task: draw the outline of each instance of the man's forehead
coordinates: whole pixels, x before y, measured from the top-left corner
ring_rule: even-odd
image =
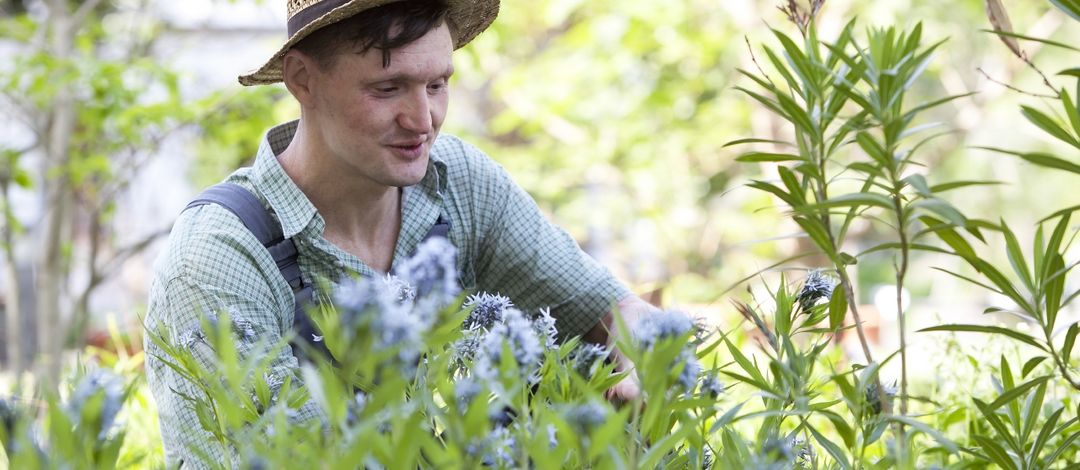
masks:
[[[380,70],[392,75],[407,75],[413,72],[444,74],[448,75],[453,73],[453,66],[451,58],[453,50],[453,44],[448,28],[444,23],[416,40],[403,46],[385,51],[389,54],[388,63],[383,64],[384,50],[376,48],[372,48],[362,52],[358,50],[354,53],[363,57],[365,62],[372,63],[378,63]]]

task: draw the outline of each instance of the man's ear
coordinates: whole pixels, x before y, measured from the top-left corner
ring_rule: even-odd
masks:
[[[303,107],[310,107],[314,105],[314,99],[312,93],[315,86],[314,82],[317,65],[313,58],[295,49],[290,49],[283,58],[283,81],[286,87]]]

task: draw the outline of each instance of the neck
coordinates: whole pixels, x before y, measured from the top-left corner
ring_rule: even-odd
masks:
[[[401,188],[381,185],[369,179],[355,177],[353,173],[342,169],[340,160],[335,159],[312,135],[301,119],[294,138],[278,158],[285,172],[311,201],[325,221],[324,237],[341,248],[359,257],[373,268],[384,272],[389,268],[400,225]]]

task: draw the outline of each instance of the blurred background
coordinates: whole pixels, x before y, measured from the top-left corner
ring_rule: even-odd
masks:
[[[298,116],[298,107],[282,86],[242,88],[235,77],[261,64],[284,41],[284,0],[0,0],[0,295],[1,391],[33,371],[55,378],[65,360],[80,360],[88,345],[135,354],[141,347],[141,327],[153,264],[176,216],[191,197],[252,159],[265,129]],[[451,106],[443,131],[471,141],[508,169],[546,213],[638,293],[661,305],[698,312],[726,330],[739,328],[730,299],[747,299],[748,277],[812,246],[785,216],[778,200],[743,186],[750,178],[775,178],[769,164],[735,164],[740,148],[723,147],[726,142],[749,136],[784,140],[792,131],[732,87],[748,83],[736,70],[755,68],[752,52],[775,42],[769,28],[799,34],[772,0],[536,0],[504,3],[494,27],[456,54]],[[973,92],[921,118],[949,133],[927,146],[921,155],[929,181],[998,180],[1002,185],[956,190],[945,195],[969,216],[1009,222],[1028,247],[1037,221],[1057,210],[1080,204],[1077,178],[973,147],[1049,150],[1075,158],[1076,151],[1050,141],[1018,113],[1020,102],[1039,107],[1045,98],[1008,89],[1004,84],[1036,94],[1045,89],[1041,79],[991,34],[983,0],[897,0],[886,2],[828,0],[819,18],[820,36],[827,39],[855,16],[862,27],[923,24],[926,41],[947,40],[909,97],[914,102]],[[910,330],[948,320],[1013,323],[1008,317],[983,317],[983,309],[1003,302],[930,267],[956,267],[953,259],[921,256],[909,275]],[[867,256],[854,268],[859,295],[877,349],[891,352],[896,346],[892,256]],[[1080,29],[1047,2],[1005,1],[1015,32],[1080,46]],[[1057,51],[1023,43],[1031,59],[1052,75],[1070,63]],[[881,243],[884,229],[864,221],[852,229],[850,253]],[[937,354],[934,341],[915,334],[910,349],[914,362]],[[811,256],[786,266],[790,282],[817,265]],[[1004,250],[993,249],[985,256],[1005,261]]]

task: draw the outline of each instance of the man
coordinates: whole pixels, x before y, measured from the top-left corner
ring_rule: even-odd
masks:
[[[301,273],[305,279],[338,279],[355,272],[369,277],[390,271],[414,249],[440,217],[450,220],[449,239],[458,250],[457,268],[463,288],[502,293],[527,312],[548,306],[564,336],[584,335],[588,341],[608,343],[613,304],[628,323],[650,309],[582,251],[566,233],[546,221],[529,196],[512,182],[504,170],[475,148],[451,136],[438,135],[448,104],[448,82],[453,72],[451,53],[483,31],[497,15],[498,0],[393,1],[379,0],[289,0],[289,39],[264,67],[239,79],[244,86],[282,82],[301,106],[300,120],[277,126],[266,134],[253,167],[239,170],[226,180],[250,190],[277,217],[285,235],[296,242]],[[174,338],[198,325],[204,312],[228,311],[233,322],[243,326],[238,351],[246,355],[259,340],[274,344],[292,328],[294,296],[268,252],[234,214],[215,204],[187,209],[176,222],[167,249],[156,265],[146,328],[165,327]],[[199,427],[197,418],[177,393],[192,394],[192,387],[154,357],[157,347],[148,343],[147,377],[158,405],[167,461],[170,466],[202,453],[213,456],[218,452]],[[298,362],[287,347],[270,364],[277,378],[293,375]],[[631,399],[639,393],[629,379],[608,393],[614,399]],[[300,418],[316,417],[314,408],[304,407]],[[208,362],[211,353],[195,349]]]

